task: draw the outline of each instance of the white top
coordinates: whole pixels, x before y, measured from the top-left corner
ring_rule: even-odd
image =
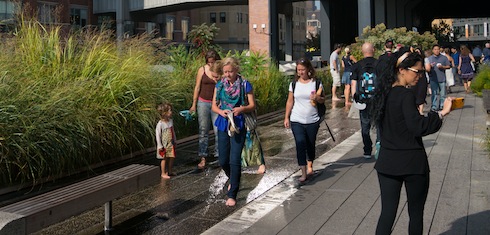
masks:
[[[166,128],[167,129],[173,127],[173,120],[171,119],[167,122],[165,122],[161,120],[160,119],[156,127],[156,134],[157,150],[163,148],[164,148],[167,143],[163,143],[162,138],[162,134]],[[175,141],[175,136],[173,136],[172,137]],[[176,134],[174,133],[173,133],[174,135]]]
[[[311,104],[310,99],[311,92],[315,92],[315,83],[312,79],[307,83],[296,82],[296,85],[294,93],[294,102],[290,117],[290,122],[297,122],[303,124],[309,124],[317,122],[320,118],[318,114],[317,108]],[[292,86],[292,82],[289,86],[289,91],[293,93]],[[319,86],[323,89],[321,85]]]
[[[340,68],[340,64],[339,53],[338,55],[337,51],[333,51],[331,55],[330,56],[330,69],[332,72],[335,68],[336,72],[339,72]],[[336,65],[338,66],[334,67],[333,68],[334,61],[336,61]]]

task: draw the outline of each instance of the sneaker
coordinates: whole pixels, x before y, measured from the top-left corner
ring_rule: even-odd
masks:
[[[367,159],[371,159],[371,155],[369,154],[364,154],[364,158]]]
[[[375,147],[375,155],[374,155],[376,160],[377,159],[378,159],[380,148],[380,142],[378,142],[380,141],[376,142]]]

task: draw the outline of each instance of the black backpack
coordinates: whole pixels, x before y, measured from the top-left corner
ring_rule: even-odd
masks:
[[[359,69],[356,92],[355,98],[357,102],[362,103],[367,103],[373,96],[375,91],[376,73],[376,69],[377,61],[371,61],[361,60],[359,63],[360,68]]]
[[[323,120],[326,112],[326,108],[325,103],[319,103],[317,102],[316,108],[317,106],[318,115],[320,118],[320,120]],[[317,91],[322,83],[321,81],[317,80],[315,80],[315,91]],[[292,87],[293,93],[294,94],[296,84],[297,83],[293,81],[292,83]],[[318,81],[320,82],[317,82]]]

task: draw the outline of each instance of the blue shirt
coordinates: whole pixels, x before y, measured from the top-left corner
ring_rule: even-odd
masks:
[[[455,66],[458,66],[459,64],[459,53],[457,52],[451,55],[454,61]]]
[[[440,83],[445,82],[446,82],[446,78],[445,69],[439,69],[437,66],[438,63],[440,63],[444,66],[448,66],[450,65],[449,61],[447,57],[441,54],[438,56],[433,55],[429,57],[429,62],[431,66],[431,71],[430,69],[429,75],[430,81],[435,81]]]

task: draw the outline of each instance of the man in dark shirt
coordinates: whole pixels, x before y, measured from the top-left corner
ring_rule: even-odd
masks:
[[[451,49],[451,57],[453,58],[455,67],[453,69],[452,67],[453,74],[455,78],[455,79],[459,85],[463,85],[463,83],[460,77],[459,76],[458,72],[459,60],[460,55],[456,47],[454,46],[452,46]]]
[[[374,49],[373,44],[367,42],[362,45],[362,53],[364,58],[357,63],[352,66],[351,83],[351,92],[353,97],[356,97],[356,94],[358,86],[358,82],[363,79],[363,68],[369,66],[373,68],[376,68],[377,61],[374,57]],[[369,101],[364,108],[365,109],[360,109],[360,117],[362,137],[364,146],[364,156],[367,160],[371,158],[372,150],[372,141],[370,136],[371,122],[370,114],[367,107],[369,105]],[[379,131],[377,131],[376,146],[379,146]]]
[[[485,49],[484,47],[482,54],[483,54],[482,62],[488,65],[490,65],[490,44],[488,41],[485,45]]]

